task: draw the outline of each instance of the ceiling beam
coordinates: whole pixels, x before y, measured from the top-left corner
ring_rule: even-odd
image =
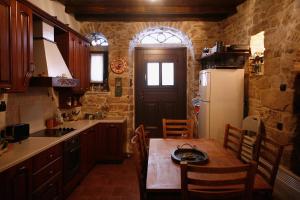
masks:
[[[190,15],[186,14],[178,15],[167,14],[163,15],[137,15],[133,14],[129,15],[111,15],[93,14],[95,15],[87,14],[77,14],[76,13],[75,18],[80,21],[125,21],[135,22],[156,21],[199,21],[197,20],[206,21],[219,21],[227,17],[227,15],[220,14],[218,15],[208,15],[210,14],[204,15]]]
[[[236,12],[236,8],[234,7],[200,7],[178,6],[150,6],[152,7],[146,6],[128,6],[124,7],[114,6],[93,6],[87,5],[85,6],[68,6],[66,7],[66,11],[70,13],[83,14],[134,14],[138,15],[145,14],[143,15],[170,14],[188,14],[192,15],[211,14],[230,14]]]

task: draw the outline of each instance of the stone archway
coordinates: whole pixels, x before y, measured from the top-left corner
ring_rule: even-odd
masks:
[[[134,59],[134,53],[135,47],[154,47],[169,48],[186,47],[187,49],[187,77],[193,77],[194,73],[193,75],[194,70],[192,70],[192,66],[191,64],[195,58],[194,53],[194,49],[191,41],[187,35],[181,31],[179,29],[168,26],[155,26],[151,27],[148,27],[136,34],[132,40],[130,41],[129,50],[129,57],[133,63]],[[142,42],[144,38],[151,34],[154,34],[158,32],[165,33],[169,33],[177,38],[182,42],[174,43],[166,43],[158,41],[157,43],[149,44],[143,44]],[[193,92],[190,90],[192,82],[191,79],[187,78],[187,86],[186,91],[187,103],[186,108],[187,106],[187,116],[191,118],[191,111],[188,106],[189,102],[191,102],[191,100]],[[135,69],[135,65],[133,68],[133,75],[135,70]],[[135,114],[133,120],[135,123]]]
[[[128,63],[128,67],[123,74],[114,74],[109,70],[109,84],[110,92],[102,93],[97,93],[89,91],[84,95],[83,102],[82,112],[92,112],[95,110],[99,110],[103,104],[107,104],[109,108],[108,117],[124,117],[127,119],[128,135],[128,140],[131,136],[134,128],[134,94],[133,90],[134,72],[134,68],[133,49],[136,44],[135,40],[137,35],[145,30],[155,27],[169,27],[177,30],[187,37],[190,41],[191,46],[188,51],[187,81],[189,80],[187,91],[188,116],[192,113],[191,98],[195,96],[198,90],[198,74],[200,67],[200,65],[196,59],[200,57],[201,52],[204,47],[212,46],[219,37],[219,24],[214,22],[201,22],[185,21],[181,22],[83,22],[81,25],[81,32],[84,36],[94,32],[100,32],[107,37],[109,45],[109,63],[116,57],[123,57]],[[120,97],[115,97],[115,78],[120,77],[122,78],[123,95]]]

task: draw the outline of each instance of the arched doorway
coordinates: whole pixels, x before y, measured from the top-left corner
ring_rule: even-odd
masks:
[[[135,125],[143,124],[145,128],[149,133],[149,137],[162,137],[162,118],[167,118],[180,119],[187,118],[187,96],[187,46],[190,45],[189,41],[185,35],[176,29],[168,27],[157,27],[153,28],[149,28],[141,32],[136,39],[137,43],[135,50]]]

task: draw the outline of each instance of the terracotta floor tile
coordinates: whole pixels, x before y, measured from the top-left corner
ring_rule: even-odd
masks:
[[[135,168],[134,163],[132,159],[127,159],[121,164],[99,164],[94,167],[79,185],[68,198],[68,200],[124,200],[139,200],[139,191]]]

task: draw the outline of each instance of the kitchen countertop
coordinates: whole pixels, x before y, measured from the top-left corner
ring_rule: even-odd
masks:
[[[80,120],[76,121],[64,122],[60,127],[74,128],[77,129],[67,134],[60,137],[30,137],[27,139],[20,142],[22,143],[13,143],[12,149],[5,153],[0,156],[0,173],[5,170],[13,166],[18,164],[27,159],[32,157],[45,150],[79,133],[99,123],[123,123],[126,119],[105,119],[101,120]],[[58,126],[54,128],[59,128]]]

